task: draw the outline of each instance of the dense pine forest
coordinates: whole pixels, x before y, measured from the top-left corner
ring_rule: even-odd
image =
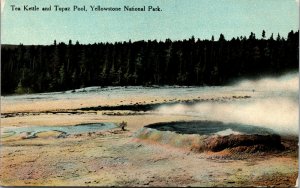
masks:
[[[148,41],[105,43],[99,43],[84,45],[70,40],[68,44],[55,42],[51,45],[2,45],[1,74],[1,84],[2,94],[26,93],[67,90],[90,86],[111,86],[142,85],[146,86],[157,85],[223,85],[235,79],[246,77],[253,77],[261,75],[278,75],[291,70],[298,70],[299,52],[299,32],[290,31],[284,38],[280,34],[267,36],[265,31],[257,38],[253,32],[248,36],[237,37],[227,40],[222,33],[216,40],[214,36],[209,40],[196,39],[193,35],[190,39],[179,41],[172,41],[168,38],[164,41]]]

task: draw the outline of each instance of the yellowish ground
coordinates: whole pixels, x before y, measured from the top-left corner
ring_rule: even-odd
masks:
[[[164,145],[151,144],[137,140],[132,136],[136,130],[150,123],[174,121],[179,120],[194,120],[196,117],[175,115],[163,115],[147,113],[142,115],[126,116],[110,116],[102,115],[102,110],[94,113],[74,114],[42,114],[11,117],[1,119],[1,126],[4,127],[29,125],[34,126],[46,125],[51,126],[64,126],[85,123],[108,122],[119,122],[124,121],[128,122],[128,131],[123,132],[118,130],[106,131],[89,135],[71,136],[64,138],[56,138],[57,132],[40,133],[36,139],[23,139],[19,136],[15,139],[2,139],[0,172],[1,185],[8,185],[13,186],[20,185],[25,186],[29,185],[92,186],[261,186],[291,186],[295,184],[298,173],[298,160],[296,155],[288,155],[251,156],[243,160],[230,160],[213,156],[219,156],[214,153],[196,153],[181,149],[177,149]],[[33,102],[24,101],[17,104],[2,100],[2,112],[34,112],[58,110],[73,109],[84,107],[120,104],[141,103],[153,103],[173,100],[163,95],[160,99],[152,98],[133,98],[109,100],[105,98],[96,98],[54,101],[41,100]],[[197,98],[196,94],[189,99]],[[222,96],[227,96],[223,92]],[[200,96],[204,98],[210,96]]]

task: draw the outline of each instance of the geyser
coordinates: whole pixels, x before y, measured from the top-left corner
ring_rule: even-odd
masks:
[[[136,133],[135,137],[143,140],[165,144],[198,152],[203,152],[208,151],[217,152],[227,150],[230,152],[246,153],[267,152],[277,152],[285,149],[281,142],[281,137],[273,132],[271,129],[249,125],[229,123],[225,123],[217,121],[182,121],[178,122],[170,122],[150,124],[141,129]]]

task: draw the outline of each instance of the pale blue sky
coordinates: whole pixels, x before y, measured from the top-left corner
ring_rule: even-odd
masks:
[[[55,38],[58,42],[63,42],[67,43],[69,39],[83,43],[127,41],[130,39],[133,41],[140,40],[165,40],[167,37],[173,40],[186,39],[194,35],[196,38],[209,39],[214,35],[216,40],[222,32],[227,40],[240,35],[249,36],[250,32],[254,32],[260,39],[263,28],[266,32],[268,38],[272,32],[276,36],[278,32],[285,37],[290,30],[298,30],[299,26],[298,8],[299,4],[294,0],[37,0],[6,0],[4,9],[1,15],[1,38],[2,44],[52,44]],[[40,7],[56,4],[62,6],[85,5],[99,5],[105,7],[109,6],[116,7],[122,7],[128,5],[139,7],[145,5],[159,5],[163,11],[159,12],[71,12],[62,13],[52,11],[50,12],[19,12],[11,11],[10,5],[36,5]]]

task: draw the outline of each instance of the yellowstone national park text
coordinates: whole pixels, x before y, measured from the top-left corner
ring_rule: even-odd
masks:
[[[27,12],[40,12],[38,11],[45,12],[61,12],[59,13],[69,12],[111,12],[109,11],[116,12],[158,12],[162,11],[162,8],[158,5],[145,5],[141,6],[125,5],[121,7],[108,6],[94,5],[75,5],[71,6],[53,5],[49,5],[41,7],[40,7],[36,5],[10,5],[10,10],[16,12],[22,12],[20,11]]]

